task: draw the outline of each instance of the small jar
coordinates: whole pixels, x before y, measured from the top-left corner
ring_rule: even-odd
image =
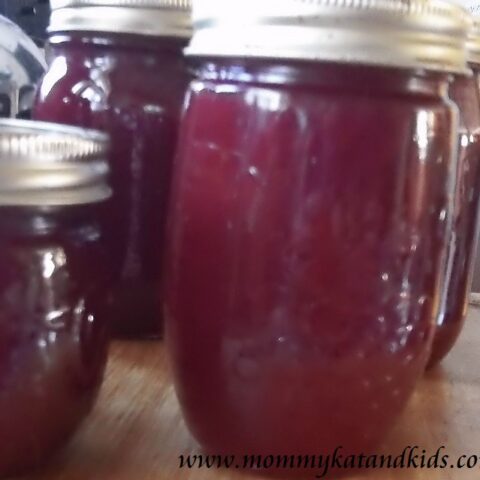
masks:
[[[53,121],[103,130],[110,134],[112,145],[111,156],[112,184],[115,194],[107,233],[111,239],[111,250],[117,259],[118,279],[109,309],[114,333],[121,336],[156,337],[163,331],[161,281],[166,205],[169,194],[173,156],[175,151],[179,118],[189,77],[182,52],[191,34],[189,0],[122,0],[105,2],[101,0],[53,0],[48,44],[50,67],[40,87],[33,115],[35,119]]]
[[[106,181],[108,170],[106,159],[108,142],[103,134],[70,127],[24,121],[2,120],[0,124],[0,442],[0,478],[22,473],[45,462],[54,452],[65,444],[92,407],[102,380],[106,361],[108,333],[106,317],[102,310],[103,297],[108,294],[112,273],[106,246],[103,241],[102,208],[111,193]]]
[[[453,212],[453,227],[448,248],[444,304],[440,313],[429,365],[431,367],[437,364],[451,351],[464,325],[469,303],[478,231],[479,202],[480,197],[480,22],[476,20],[467,43],[469,65],[472,71],[470,75],[456,76],[450,88],[450,96],[460,110],[460,123],[458,143],[458,161]]]
[[[177,392],[189,428],[207,452],[266,455],[332,453],[340,444],[345,452],[365,452],[377,446],[402,411],[426,365],[432,342],[440,295],[457,131],[457,109],[448,97],[449,73],[466,71],[465,42],[469,21],[463,9],[439,0],[338,1],[264,0],[194,0],[194,34],[188,53],[197,64],[197,79],[190,85],[181,130],[171,206],[166,288],[167,336],[171,350]]]

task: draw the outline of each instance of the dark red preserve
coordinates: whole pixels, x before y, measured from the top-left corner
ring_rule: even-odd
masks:
[[[109,310],[114,332],[119,335],[143,337],[157,336],[163,331],[161,280],[166,208],[170,185],[172,161],[175,150],[180,112],[189,78],[182,53],[190,33],[189,0],[162,0],[119,2],[88,1],[52,2],[53,11],[50,28],[49,49],[50,67],[40,87],[33,113],[34,118],[99,129],[109,132],[112,142],[111,163],[114,194],[107,233],[110,239],[110,249],[117,259],[118,277]]]
[[[167,329],[178,396],[189,427],[206,452],[277,455],[328,454],[343,445],[343,452],[365,452],[374,449],[400,415],[428,361],[439,304],[441,276],[446,243],[448,205],[456,142],[456,109],[448,97],[448,71],[465,71],[464,40],[468,23],[460,8],[438,1],[339,4],[327,1],[313,2],[243,2],[215,0],[194,4],[194,38],[188,51],[198,66],[198,78],[190,85],[182,124],[171,205],[166,295]],[[386,21],[397,34],[389,43],[378,27]],[[450,45],[447,51],[428,42]]]
[[[0,121],[0,446],[0,478],[22,473],[45,462],[56,450],[65,445],[92,407],[102,380],[107,354],[108,326],[102,305],[103,297],[108,294],[112,272],[103,238],[102,206],[111,193],[105,182],[107,167],[105,160],[107,140],[103,135],[56,125],[14,121]]]
[[[435,366],[450,352],[462,330],[468,309],[478,232],[479,203],[480,195],[480,34],[480,24],[475,22],[467,46],[472,74],[468,76],[457,76],[450,88],[450,96],[458,106],[460,113],[460,125],[458,143],[458,164],[456,178],[453,214],[453,228],[449,244],[444,303],[440,312],[429,366]]]

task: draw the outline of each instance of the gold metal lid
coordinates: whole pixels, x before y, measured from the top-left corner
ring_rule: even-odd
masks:
[[[467,56],[468,62],[480,64],[480,18],[477,17],[473,17],[473,24],[468,36],[467,45]]]
[[[2,119],[0,123],[0,206],[57,206],[87,204],[103,201],[110,197],[112,193],[107,181],[109,170],[107,159],[109,144],[108,136],[99,132],[55,124],[22,120]]]
[[[469,15],[463,8],[443,0],[193,0],[194,35],[186,54],[197,56],[253,57],[342,62],[408,68],[417,68],[453,72],[464,72],[466,61],[465,41],[471,22]]]
[[[160,36],[190,38],[192,33],[191,16],[191,0],[51,0],[52,11],[48,31],[52,33],[66,31],[92,31],[116,33],[127,33],[154,36]]]

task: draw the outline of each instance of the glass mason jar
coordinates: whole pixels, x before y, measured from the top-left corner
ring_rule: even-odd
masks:
[[[460,125],[458,143],[458,161],[453,213],[453,228],[448,248],[448,255],[444,304],[439,316],[429,366],[431,367],[437,364],[450,352],[462,330],[468,309],[478,232],[478,225],[480,190],[480,84],[479,80],[480,70],[480,22],[476,21],[467,43],[468,59],[472,74],[467,76],[456,76],[450,88],[450,96],[460,109]]]
[[[119,335],[149,337],[161,334],[163,327],[162,317],[161,278],[166,209],[180,113],[189,79],[182,52],[191,33],[189,0],[131,0],[105,3],[99,0],[53,0],[49,42],[50,67],[40,87],[33,115],[35,119],[53,121],[103,130],[110,134],[112,143],[111,162],[114,197],[108,231],[111,241],[110,248],[116,257],[120,271],[110,309],[114,333]]]
[[[206,451],[245,454],[328,454],[341,444],[345,451],[364,452],[378,444],[402,410],[428,360],[439,304],[456,147],[457,109],[448,97],[449,72],[465,72],[465,39],[469,21],[463,9],[437,0],[362,2],[248,0],[201,0],[194,4],[194,36],[188,52],[198,63],[198,79],[191,84],[186,102],[173,185],[167,259],[166,300],[167,336],[173,360],[177,393],[191,431]],[[389,37],[384,36],[383,25],[389,24]]]
[[[112,269],[103,239],[102,206],[111,193],[106,183],[107,168],[107,137],[99,133],[64,126],[3,119],[0,123],[0,433],[0,477],[19,473],[43,463],[55,450],[63,446],[92,407],[103,377],[107,352],[108,329],[101,300],[108,292]]]

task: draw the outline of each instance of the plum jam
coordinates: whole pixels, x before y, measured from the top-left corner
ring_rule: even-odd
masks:
[[[70,438],[92,407],[102,380],[107,355],[108,327],[103,308],[103,297],[108,294],[112,270],[103,236],[102,219],[102,206],[110,193],[105,183],[106,163],[98,155],[106,155],[106,136],[47,124],[0,121],[0,445],[0,477],[24,472],[43,463]]]
[[[411,2],[411,10],[392,18],[393,11],[378,4],[329,5],[333,19],[342,17],[337,9],[346,9],[344,22],[329,22],[319,2],[288,2],[292,11],[275,10],[275,1],[238,6],[233,0],[194,3],[194,37],[188,52],[198,64],[198,78],[190,86],[182,125],[172,193],[168,241],[166,296],[167,337],[173,361],[176,389],[189,428],[206,451],[242,454],[330,454],[340,445],[348,452],[365,452],[378,445],[401,412],[428,360],[438,309],[447,234],[447,217],[456,144],[457,111],[448,97],[448,69],[465,71],[464,39],[467,23],[459,9],[446,3],[437,9],[427,2]],[[386,43],[383,35],[374,29],[376,16],[392,23],[401,33],[414,19],[420,31],[415,50]],[[444,64],[441,48],[426,48],[440,55],[434,60],[422,51],[427,31],[436,42],[448,38],[458,63]],[[357,38],[357,45],[338,43],[342,36],[331,33],[342,27]],[[235,27],[239,8],[245,8],[240,26]],[[326,41],[317,46],[311,42],[318,37]],[[202,10],[206,4],[218,7]]]
[[[58,10],[54,1],[49,43],[50,68],[40,87],[33,118],[99,129],[109,133],[112,141],[111,162],[114,195],[107,233],[110,238],[110,248],[117,258],[118,274],[113,298],[109,308],[114,334],[125,336],[150,337],[161,334],[163,327],[161,308],[161,278],[166,210],[180,112],[189,78],[181,52],[190,34],[188,2],[181,0],[176,1],[152,0],[149,8],[114,6],[115,2],[109,2],[110,7],[101,7],[105,2],[90,2],[87,8],[83,2],[72,0],[68,9],[63,0]],[[84,19],[78,25],[78,17]]]
[[[429,366],[435,366],[448,354],[455,344],[464,324],[467,312],[471,287],[478,230],[478,224],[480,189],[480,110],[479,65],[471,64],[473,76],[458,76],[450,87],[450,96],[458,105],[460,112],[460,124],[458,144],[458,163],[456,176],[455,197],[453,213],[453,229],[448,249],[448,255],[445,300],[439,316]]]

